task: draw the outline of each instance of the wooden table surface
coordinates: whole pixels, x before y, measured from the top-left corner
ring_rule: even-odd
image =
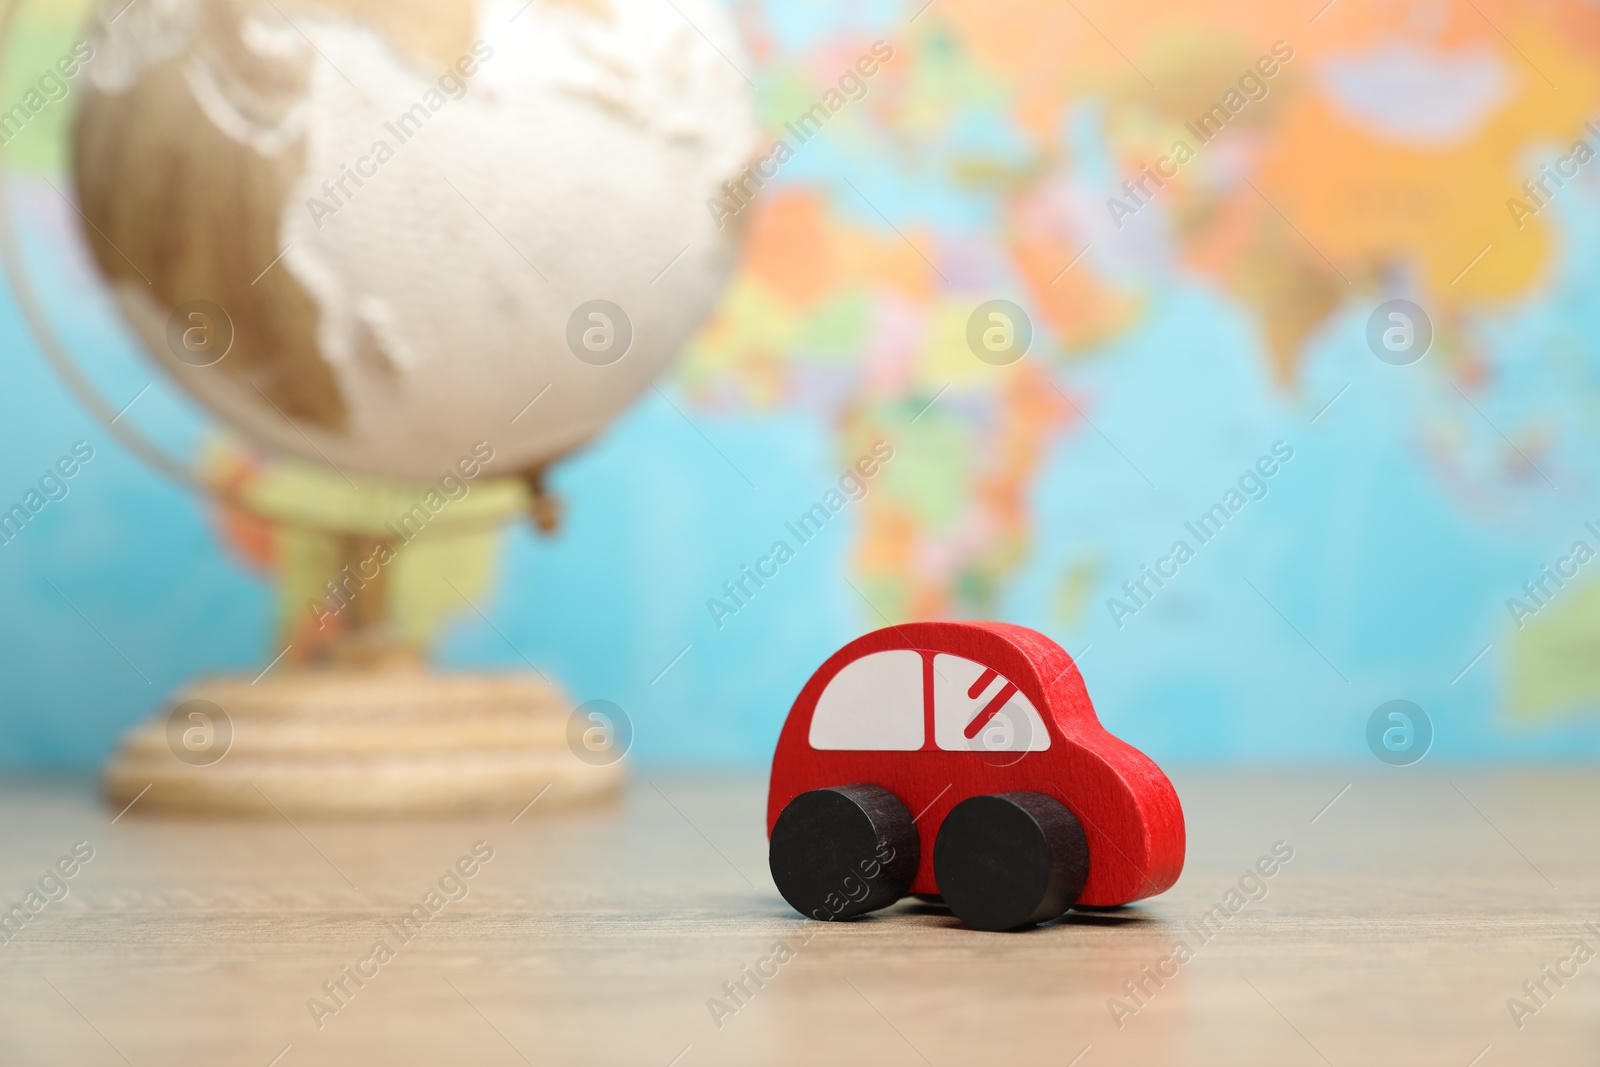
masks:
[[[1120,912],[1082,914],[1022,935],[969,932],[937,908],[906,902],[867,920],[829,925],[803,922],[778,898],[766,869],[762,779],[636,772],[622,802],[579,813],[533,808],[482,819],[379,823],[288,821],[265,804],[257,822],[111,815],[84,781],[10,780],[0,787],[0,901],[9,909],[81,840],[94,856],[35,900],[58,894],[0,948],[0,1064],[168,1065],[447,1064],[1041,1064],[1424,1064],[1451,1065],[1593,1064],[1600,1060],[1600,966],[1574,945],[1600,948],[1600,775],[1570,770],[1508,773],[1413,767],[1379,773],[1327,770],[1175,773],[1189,824],[1188,865],[1173,891]],[[403,942],[396,924],[480,840],[494,857],[447,888],[457,895]],[[1294,854],[1271,879],[1240,879],[1280,841]],[[323,984],[342,979],[352,994],[334,1001]],[[743,981],[750,995],[730,998],[723,984]],[[1525,981],[1543,982],[1548,995],[1528,996]],[[358,988],[344,967],[371,974]],[[1226,916],[1195,926],[1217,904]],[[745,967],[770,973],[757,987]]]

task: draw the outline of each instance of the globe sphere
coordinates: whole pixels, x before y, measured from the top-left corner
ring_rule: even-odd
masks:
[[[709,0],[143,0],[109,0],[95,15],[87,84],[73,129],[73,174],[88,241],[126,316],[162,367],[224,422],[272,449],[348,472],[399,478],[437,479],[481,441],[493,448],[497,471],[536,471],[601,433],[674,358],[713,305],[737,254],[738,227],[707,208],[750,158],[755,136],[752,99],[732,25]]]

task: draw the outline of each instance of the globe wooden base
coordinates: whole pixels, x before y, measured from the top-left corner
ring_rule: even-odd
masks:
[[[245,676],[200,680],[179,695],[170,709],[131,731],[106,769],[103,784],[108,803],[118,811],[137,800],[133,813],[161,811],[256,816],[411,816],[490,812],[515,817],[537,796],[539,800],[530,813],[605,799],[617,793],[624,776],[619,762],[596,766],[579,759],[567,745],[567,728],[572,706],[557,688],[537,678],[514,675],[435,674],[420,668],[339,669],[286,672],[252,682]]]

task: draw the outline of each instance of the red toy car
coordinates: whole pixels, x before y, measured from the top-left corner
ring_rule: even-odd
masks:
[[[819,920],[845,918],[887,906],[908,893],[940,897],[960,920],[978,929],[1009,930],[1054,919],[1073,906],[1115,906],[1162,892],[1177,880],[1186,850],[1183,817],[1175,789],[1153,761],[1100,726],[1075,663],[1059,645],[1033,630],[997,622],[932,622],[894,626],[862,636],[832,655],[805,684],[789,714],[775,751],[768,803],[769,863],[778,890],[796,909]]]

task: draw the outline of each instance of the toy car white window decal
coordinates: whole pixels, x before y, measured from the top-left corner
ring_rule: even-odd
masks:
[[[894,650],[870,654],[847,665],[830,681],[818,701],[810,726],[809,743],[816,750],[914,750],[922,748],[924,737],[923,659],[916,650]]]
[[[948,654],[936,655],[933,666],[935,740],[939,749],[983,751],[1038,751],[1050,748],[1050,735],[1033,704],[1015,684],[979,662]]]

